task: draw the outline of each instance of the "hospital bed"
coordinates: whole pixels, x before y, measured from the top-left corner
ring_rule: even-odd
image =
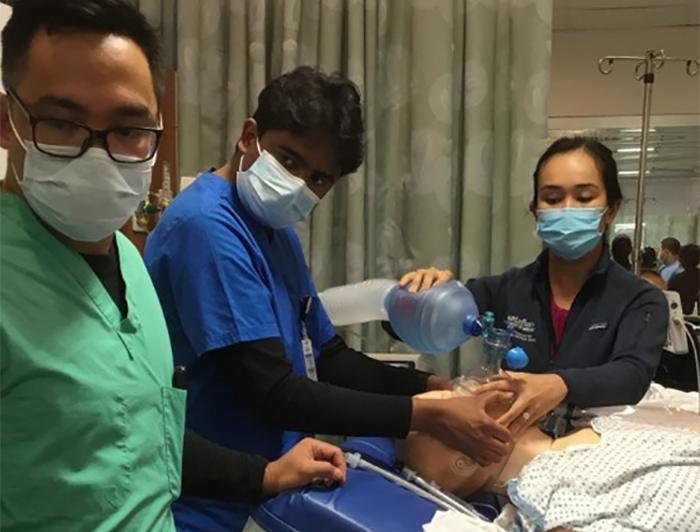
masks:
[[[372,471],[349,467],[346,484],[334,488],[308,487],[283,493],[258,507],[243,532],[395,532],[423,532],[423,525],[430,523],[436,513],[445,509],[441,505],[426,499]],[[342,447],[346,453],[358,454],[375,466],[390,471],[395,461],[396,449],[393,441],[386,438],[355,438],[347,441]],[[483,500],[475,501],[469,505],[485,524],[495,519],[499,512],[495,499],[487,497]]]
[[[422,532],[436,529],[423,527],[431,522],[444,508],[394,483],[371,471],[349,468],[346,485],[332,488],[310,487],[285,492],[258,507],[243,532]],[[585,413],[604,416],[619,416],[642,422],[654,423],[653,411],[657,409],[671,409],[675,411],[698,412],[698,393],[679,392],[653,383],[646,396],[637,407],[611,407],[591,409]],[[468,506],[480,514],[480,518],[469,518],[469,526],[446,530],[502,532],[508,530],[517,510],[511,505],[502,506],[496,495],[488,495],[470,502]],[[346,452],[359,453],[364,459],[381,468],[391,470],[396,460],[396,449],[393,441],[385,438],[354,438],[342,445]],[[460,515],[465,521],[468,516]]]

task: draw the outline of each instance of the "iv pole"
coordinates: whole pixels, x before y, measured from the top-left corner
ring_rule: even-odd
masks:
[[[696,76],[700,68],[700,62],[695,59],[685,59],[668,57],[663,50],[647,50],[644,56],[606,56],[599,60],[598,69],[604,75],[612,74],[614,61],[633,61],[637,62],[634,72],[635,79],[644,83],[641,138],[640,149],[639,172],[637,187],[637,197],[632,261],[634,274],[640,274],[643,224],[644,195],[647,161],[647,154],[653,84],[655,80],[655,73],[664,66],[666,62],[684,62],[686,66],[686,73],[690,76]]]

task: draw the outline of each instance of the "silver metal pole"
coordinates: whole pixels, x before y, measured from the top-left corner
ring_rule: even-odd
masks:
[[[653,50],[646,53],[645,64],[645,72],[642,80],[644,84],[643,109],[642,120],[639,167],[639,173],[637,187],[637,198],[633,247],[633,254],[632,261],[634,273],[639,275],[641,267],[641,256],[643,232],[643,215],[645,199],[645,183],[646,173],[648,140],[650,125],[650,116],[652,97],[652,91],[655,75],[655,59]]]
[[[686,72],[689,76],[696,76],[700,71],[700,61],[693,59],[667,57],[663,50],[648,50],[643,57],[639,56],[606,56],[600,59],[598,65],[599,71],[606,76],[612,73],[615,61],[634,61],[638,62],[634,72],[636,79],[644,82],[644,93],[642,123],[642,133],[640,147],[639,172],[637,187],[637,198],[632,263],[635,274],[640,274],[643,227],[644,196],[646,173],[646,168],[652,94],[652,89],[655,77],[655,71],[663,67],[666,62],[685,62]],[[639,70],[643,65],[644,73]]]

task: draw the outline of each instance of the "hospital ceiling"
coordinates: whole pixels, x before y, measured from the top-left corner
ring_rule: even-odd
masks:
[[[567,31],[692,26],[700,24],[700,1],[696,0],[554,0],[553,22],[555,31]],[[700,179],[700,127],[696,125],[655,126],[651,131],[648,154],[648,177],[652,179],[662,178]],[[637,179],[641,132],[638,128],[612,127],[599,127],[591,129],[550,129],[550,135],[553,139],[563,135],[586,134],[598,138],[614,151],[622,179]]]
[[[700,126],[656,126],[651,128],[649,136],[649,146],[647,152],[647,176],[651,178],[698,179],[700,175]],[[596,129],[562,130],[550,130],[551,140],[566,135],[589,135],[598,139],[610,148],[614,153],[621,179],[636,179],[638,172],[641,130],[637,128],[600,128]]]
[[[698,0],[554,0],[554,8],[553,23],[555,31],[640,28],[698,25],[700,21],[700,6]]]

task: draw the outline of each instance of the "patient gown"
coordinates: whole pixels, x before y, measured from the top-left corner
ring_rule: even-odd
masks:
[[[613,418],[599,418],[593,421],[593,429],[602,436],[600,444],[570,447],[564,451],[544,453],[526,466],[518,477],[507,484],[509,497],[520,513],[510,532],[543,532],[559,527],[581,532],[700,532],[700,434],[684,430],[637,424]]]

